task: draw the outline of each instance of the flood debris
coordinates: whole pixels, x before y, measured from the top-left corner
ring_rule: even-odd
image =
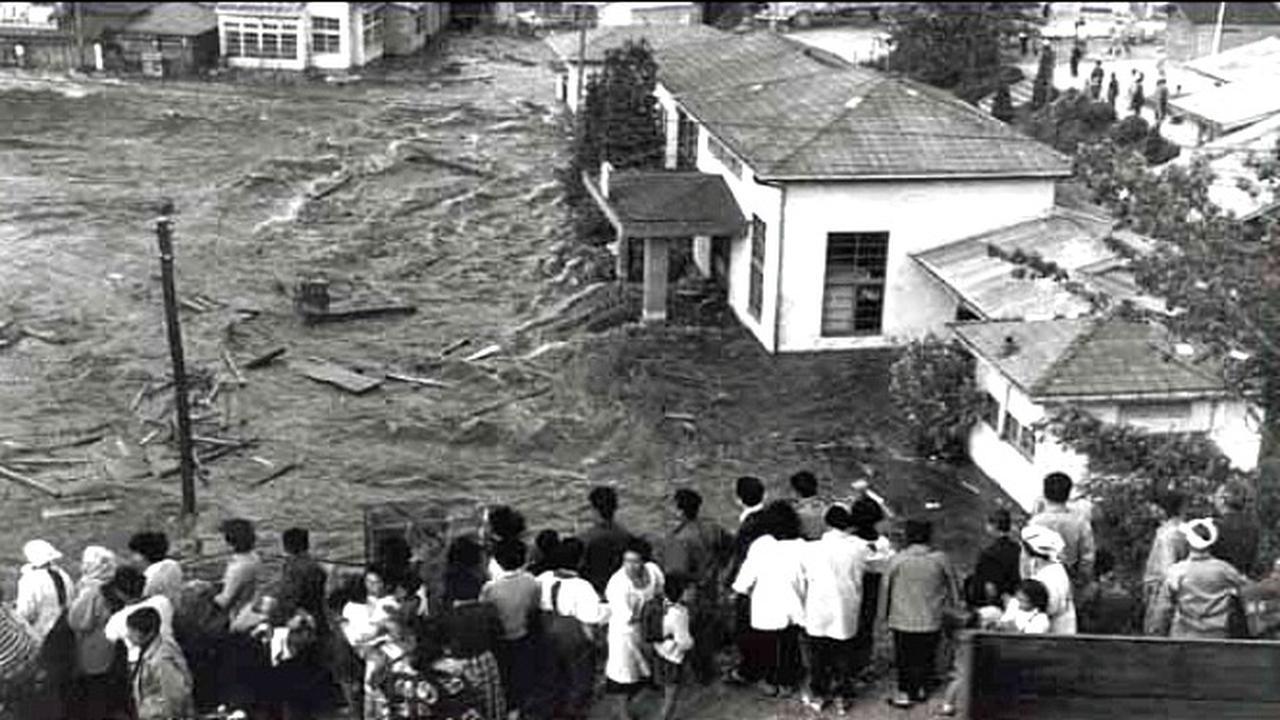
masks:
[[[389,372],[385,374],[387,379],[427,387],[445,389],[452,388],[451,384],[443,381],[427,378],[412,376],[393,372]]]
[[[0,477],[4,478],[23,486],[40,492],[55,498],[62,498],[62,492],[52,487],[32,478],[0,465]]]
[[[223,347],[221,354],[223,360],[228,369],[238,386],[244,386],[247,382],[240,369],[229,351]],[[212,397],[215,393],[211,392],[210,394]],[[215,385],[215,390],[218,388]]]
[[[115,512],[118,504],[112,500],[95,500],[81,503],[57,505],[41,509],[41,520],[47,520],[72,517],[81,517]]]
[[[452,343],[439,353],[443,358],[469,345],[473,342],[473,338],[465,338]]]
[[[313,324],[408,315],[417,313],[417,307],[394,298],[374,294],[358,295],[336,301],[331,300],[328,280],[319,276],[300,281],[295,288],[294,303],[296,312],[309,324]]]
[[[249,487],[260,487],[265,485],[284,475],[289,473],[297,469],[301,466],[301,462],[296,461],[285,464],[271,471],[265,475],[249,483]]]
[[[258,369],[266,367],[285,354],[287,351],[287,347],[278,347],[272,349],[253,358],[244,364],[244,368],[250,370]]]
[[[292,361],[291,365],[297,372],[310,379],[337,387],[347,392],[358,395],[366,393],[378,387],[383,383],[382,379],[359,374],[334,363],[318,358],[311,358],[303,361]]]
[[[472,354],[463,359],[467,362],[475,362],[486,359],[495,355],[502,351],[501,345],[495,344],[491,344]]]

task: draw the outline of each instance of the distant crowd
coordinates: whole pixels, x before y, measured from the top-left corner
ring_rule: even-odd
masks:
[[[602,694],[620,720],[634,718],[639,695],[658,692],[663,720],[680,717],[683,688],[723,680],[772,696],[842,713],[873,678],[877,630],[891,637],[897,684],[887,702],[906,709],[940,689],[936,713],[953,714],[963,668],[955,667],[946,686],[944,650],[964,627],[1018,633],[1133,633],[1212,638],[1242,637],[1242,604],[1253,584],[1246,577],[1257,561],[1258,533],[1235,496],[1220,519],[1182,517],[1185,498],[1173,492],[1160,497],[1166,517],[1152,541],[1140,598],[1117,582],[1110,553],[1096,547],[1089,517],[1068,506],[1073,481],[1059,472],[1045,477],[1042,506],[1018,529],[1006,509],[989,516],[990,542],[963,581],[945,554],[933,548],[931,522],[906,518],[896,544],[887,534],[887,509],[863,479],[853,484],[849,498],[820,500],[816,476],[802,471],[789,478],[794,496],[769,502],[760,479],[742,476],[733,487],[741,512],[732,530],[701,516],[702,497],[688,488],[672,496],[675,524],[653,546],[615,520],[620,499],[612,487],[595,487],[588,496],[597,521],[577,537],[543,529],[529,545],[523,514],[507,505],[489,508],[483,529],[450,542],[440,577],[425,578],[423,559],[399,536],[380,542],[372,563],[358,575],[332,578],[310,553],[308,531],[294,527],[281,534],[286,558],[278,579],[269,582],[251,522],[237,518],[222,525],[231,553],[219,585],[187,578],[161,532],[138,532],[120,555],[99,545],[85,548],[77,581],[62,568],[62,554],[45,540],[28,541],[15,604],[0,606],[0,713],[24,720],[159,720],[206,717],[288,720],[329,717],[336,709],[361,718],[582,719]]]

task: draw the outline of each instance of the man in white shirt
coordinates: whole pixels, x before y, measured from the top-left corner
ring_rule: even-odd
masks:
[[[153,608],[159,614],[161,622],[160,633],[166,637],[173,638],[172,624],[174,611],[172,603],[162,594],[143,599],[146,580],[142,572],[129,566],[119,568],[110,584],[114,592],[117,592],[126,603],[124,607],[109,618],[104,628],[104,634],[107,640],[113,642],[124,641],[130,662],[136,661],[141,649],[129,640],[127,623],[128,617],[138,610],[145,607]]]
[[[819,540],[808,542],[801,559],[805,582],[804,607],[805,638],[809,651],[810,690],[802,699],[810,708],[820,712],[826,700],[834,698],[842,710],[852,697],[850,658],[852,640],[857,635],[862,592],[862,579],[870,549],[865,542],[859,542],[847,532],[852,522],[848,512],[843,506],[836,505],[829,508],[823,518],[828,529]]]
[[[543,572],[537,578],[541,592],[540,607],[548,619],[545,630],[552,666],[551,677],[546,679],[545,686],[551,689],[547,702],[553,708],[555,717],[586,717],[590,709],[594,684],[595,657],[593,640],[597,627],[608,619],[608,606],[602,603],[592,584],[577,574],[584,552],[584,544],[578,538],[570,537],[557,544],[549,556],[554,569]]]

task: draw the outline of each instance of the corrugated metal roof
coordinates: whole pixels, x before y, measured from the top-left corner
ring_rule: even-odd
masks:
[[[217,2],[214,10],[219,13],[250,15],[299,15],[307,8],[305,2]]]
[[[1244,79],[1257,74],[1273,74],[1280,73],[1280,37],[1270,36],[1260,40],[1233,48],[1219,53],[1192,60],[1183,64],[1183,68],[1221,81],[1228,82]]]
[[[1171,334],[1161,325],[1126,321],[1118,318],[1084,318],[1033,322],[991,322],[958,324],[953,327],[959,339],[1037,400],[1063,400],[1075,397],[1218,395],[1226,390],[1219,363],[1210,359],[1197,362],[1176,352]]]
[[[1177,112],[1188,114],[1212,123],[1228,131],[1248,125],[1280,112],[1280,92],[1275,91],[1280,82],[1276,77],[1253,77],[1170,100],[1170,106]]]
[[[1108,282],[1091,282],[1104,273],[1110,273],[1120,256],[1103,240],[1111,233],[1111,219],[1061,207],[1056,207],[1044,216],[961,240],[914,255],[914,259],[984,317],[994,319],[1076,317],[1089,313],[1093,308],[1088,300],[1073,292],[1061,281],[1051,278],[1032,279],[1015,275],[1020,266],[992,252],[1010,255],[1016,252],[1037,256],[1066,270],[1070,280],[1080,281],[1100,291],[1107,291]],[[1109,279],[1111,288],[1120,289],[1122,279],[1113,276]],[[1137,292],[1125,292],[1124,297],[1131,299]]]

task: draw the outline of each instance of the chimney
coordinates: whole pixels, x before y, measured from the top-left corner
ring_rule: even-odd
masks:
[[[607,199],[610,195],[610,187],[611,175],[613,171],[613,167],[611,163],[606,160],[601,163],[599,183],[602,195]]]
[[[1001,358],[1007,358],[1013,356],[1019,351],[1019,344],[1013,335],[1007,335],[1004,339],[1001,350]]]

